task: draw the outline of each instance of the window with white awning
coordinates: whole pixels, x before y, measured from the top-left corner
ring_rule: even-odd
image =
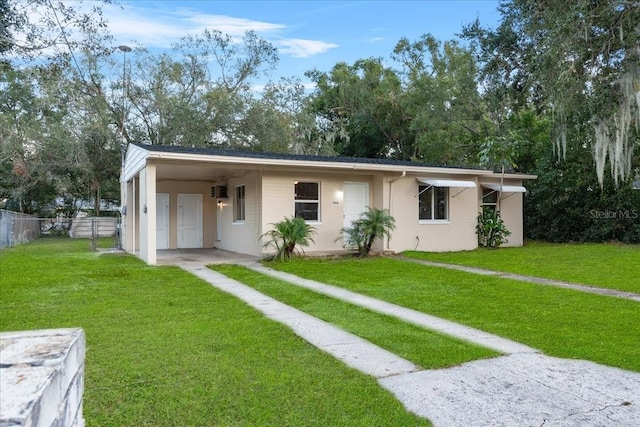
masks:
[[[481,185],[486,188],[488,188],[495,191],[502,191],[503,193],[508,192],[515,193],[519,192],[520,193],[524,193],[526,192],[526,188],[522,186],[508,185],[503,185],[492,183],[482,183]]]
[[[454,198],[468,188],[476,188],[476,185],[474,181],[462,180],[445,179],[437,178],[417,178],[417,181],[421,184],[419,188],[419,192],[418,197],[423,192],[428,190],[432,187],[443,188],[443,187],[452,188],[463,188],[451,197]]]
[[[460,180],[443,179],[421,178],[417,178],[418,182],[432,186],[439,187],[449,187],[472,188],[476,188],[476,185],[474,181]]]

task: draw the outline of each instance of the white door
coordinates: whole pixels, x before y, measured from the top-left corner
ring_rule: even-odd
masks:
[[[177,216],[178,222],[177,230],[178,234],[177,243],[177,248],[203,248],[202,238],[203,234],[202,229],[202,194],[178,194],[178,212]]]
[[[346,228],[351,226],[352,222],[360,218],[361,215],[369,205],[369,194],[368,183],[347,182],[349,183],[344,183],[343,190],[343,227]]]
[[[169,194],[161,193],[156,193],[156,246],[158,250],[169,248]]]

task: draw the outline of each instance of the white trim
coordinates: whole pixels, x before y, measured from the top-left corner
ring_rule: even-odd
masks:
[[[417,179],[418,182],[432,186],[439,187],[449,187],[472,188],[476,188],[476,185],[474,181],[453,180],[447,179],[418,178]]]
[[[139,173],[145,166],[150,153],[146,150],[133,144],[130,144],[127,150],[124,166],[123,164],[123,175],[121,179],[126,183]]]
[[[481,186],[488,188],[495,191],[501,191],[501,187],[502,188],[502,192],[509,192],[518,193],[516,192],[522,193],[526,193],[526,188],[522,186],[508,185],[503,185],[491,183],[481,183]]]

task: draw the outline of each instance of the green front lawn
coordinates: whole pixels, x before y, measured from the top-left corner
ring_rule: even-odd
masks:
[[[640,293],[640,245],[606,244],[555,244],[539,242],[528,242],[521,248],[480,249],[469,251],[437,253],[408,251],[402,254],[410,257],[432,261],[470,266],[505,272],[527,275],[631,292]]]
[[[266,318],[237,299],[221,292],[177,267],[150,267],[131,256],[89,253],[87,241],[50,238],[0,252],[0,331],[52,328],[83,327],[87,337],[84,408],[87,426],[264,426],[303,425],[314,426],[428,425],[427,421],[406,412],[400,403],[368,376],[358,373],[306,343],[287,328]]]
[[[366,260],[348,259],[302,259],[281,263],[270,263],[269,266],[307,278],[338,286],[461,323],[523,343],[542,350],[547,354],[560,357],[584,359],[640,372],[640,335],[637,328],[640,323],[640,304],[634,301],[545,286],[433,267],[429,267],[391,258],[371,258]]]
[[[497,352],[430,331],[404,322],[394,317],[379,314],[357,306],[331,298],[268,276],[263,275],[243,267],[230,265],[215,265],[209,267],[217,271],[254,288],[260,292],[286,304],[326,321],[365,339],[426,369],[437,369],[456,365],[476,359],[498,356]]]

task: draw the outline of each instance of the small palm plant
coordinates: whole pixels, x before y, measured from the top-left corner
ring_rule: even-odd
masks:
[[[371,250],[373,244],[377,238],[391,237],[391,232],[395,227],[395,219],[390,215],[388,210],[375,208],[368,208],[361,215],[359,219],[353,222],[351,226],[341,229],[341,236],[337,239],[345,238],[346,242],[346,246],[357,248],[359,257],[367,257]]]
[[[303,218],[286,217],[281,221],[272,225],[275,227],[261,236],[261,238],[269,238],[262,247],[274,247],[276,252],[272,259],[283,260],[290,260],[297,251],[296,246],[307,246],[315,241],[310,237],[316,233],[315,228],[306,223]]]

